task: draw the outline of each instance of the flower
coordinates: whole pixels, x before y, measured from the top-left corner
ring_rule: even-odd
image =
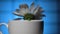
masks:
[[[12,13],[18,16],[24,16],[24,19],[28,20],[29,18],[29,20],[34,19],[38,19],[43,16],[42,12],[43,10],[38,4],[35,8],[35,6],[34,2],[33,2],[30,7],[29,9],[29,6],[26,4],[22,4],[18,7],[21,9],[16,9],[16,11]]]

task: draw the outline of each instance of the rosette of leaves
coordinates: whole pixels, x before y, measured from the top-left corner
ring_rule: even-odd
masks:
[[[29,9],[29,6],[26,4],[22,4],[18,7],[21,9],[17,9],[14,13],[15,15],[20,16],[24,16],[24,20],[35,20],[41,18],[42,20],[43,14],[42,15],[43,10],[38,4],[35,8],[35,6],[34,2],[33,2],[30,7]]]

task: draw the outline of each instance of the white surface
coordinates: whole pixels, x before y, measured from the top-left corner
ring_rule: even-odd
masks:
[[[10,21],[8,26],[10,34],[38,34],[39,30],[40,30],[42,29],[39,27],[43,27],[41,25],[41,20],[30,20],[32,21],[24,20],[13,20],[15,21]],[[42,33],[41,31],[40,33]],[[40,25],[41,26],[39,26],[39,25]],[[41,29],[39,29],[39,28],[40,28]]]
[[[0,33],[1,34],[2,34],[1,30]]]

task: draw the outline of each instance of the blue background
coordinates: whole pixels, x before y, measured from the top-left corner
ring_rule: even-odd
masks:
[[[40,5],[44,10],[45,12],[43,13],[47,16],[45,17],[44,18],[44,32],[42,33],[47,34],[58,34],[58,24],[57,19],[58,21],[57,14],[58,16],[57,11],[57,0],[0,0],[0,23],[4,23],[3,22],[8,24],[9,19],[10,20],[14,20],[12,19],[18,18],[18,16],[12,14],[13,11],[14,13],[15,9],[19,9],[19,5],[23,3],[27,3],[30,7],[30,4],[34,1],[36,5],[39,4],[40,4]],[[2,30],[3,34],[10,34],[8,32],[8,28],[6,28],[3,24],[0,28],[2,28],[0,30]]]

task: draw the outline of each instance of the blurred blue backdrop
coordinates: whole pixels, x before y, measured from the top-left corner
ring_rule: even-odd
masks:
[[[15,9],[19,9],[19,5],[23,3],[27,3],[30,7],[30,4],[34,1],[36,5],[37,4],[41,4],[40,5],[44,10],[45,12],[43,13],[47,16],[45,17],[44,18],[44,32],[42,33],[47,34],[57,34],[58,33],[57,29],[58,29],[57,16],[57,0],[4,0],[0,0],[0,23],[3,23],[4,22],[8,24],[9,19],[10,20],[14,20],[12,19],[18,18],[18,16],[12,14],[13,11],[14,13]],[[8,30],[9,29],[4,26],[2,26],[0,27],[3,33],[4,34],[9,34]]]

